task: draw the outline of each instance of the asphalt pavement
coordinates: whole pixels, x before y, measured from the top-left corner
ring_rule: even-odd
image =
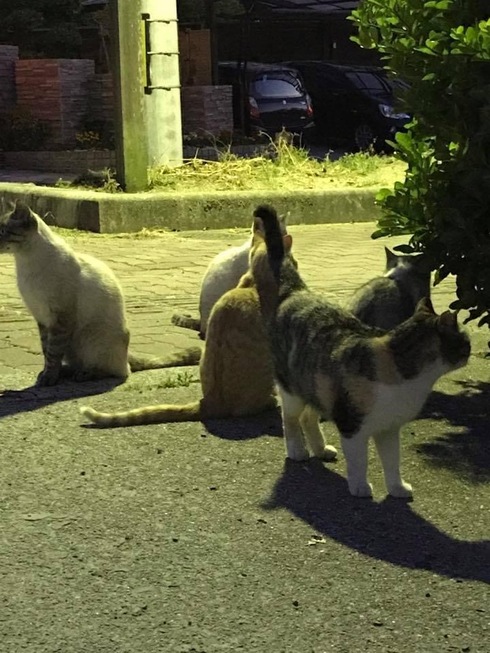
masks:
[[[276,411],[259,418],[101,430],[84,427],[78,408],[84,404],[109,410],[162,402],[188,402],[200,396],[197,367],[136,373],[116,388],[110,382],[62,385],[48,390],[31,387],[42,365],[37,330],[17,291],[13,258],[3,254],[0,305],[0,440],[2,467],[0,478],[0,650],[9,653],[210,653],[242,651],[246,653],[390,652],[395,653],[488,652],[490,637],[490,568],[489,521],[490,442],[488,438],[490,379],[487,349],[488,332],[469,325],[474,350],[468,366],[440,380],[420,418],[403,428],[403,476],[415,486],[413,503],[386,499],[378,459],[372,451],[369,471],[376,495],[373,501],[349,497],[342,455],[336,463],[285,464],[280,419]],[[245,241],[246,230],[108,236],[75,232],[66,236],[76,249],[101,257],[116,271],[125,291],[133,351],[159,355],[201,342],[195,333],[171,325],[170,318],[174,311],[196,313],[200,280],[210,259],[225,247]],[[360,284],[383,270],[385,241],[370,240],[373,224],[292,226],[295,254],[306,282],[340,303]],[[442,311],[454,298],[454,284],[448,280],[433,290],[435,308]],[[324,426],[333,445],[339,440],[329,424]]]

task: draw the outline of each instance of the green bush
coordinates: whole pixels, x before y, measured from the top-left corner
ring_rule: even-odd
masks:
[[[436,284],[451,274],[456,276],[457,298],[450,307],[469,310],[468,320],[479,318],[479,327],[490,322],[490,4],[487,0],[364,0],[352,16],[358,27],[358,42],[362,47],[378,49],[389,71],[409,84],[401,99],[404,109],[413,116],[409,130],[396,136],[396,151],[407,164],[406,181],[396,183],[394,189],[382,191],[378,197],[383,213],[373,237],[404,234],[412,235],[404,251],[424,251],[431,257]]]
[[[35,118],[27,111],[18,107],[8,113],[0,116],[0,149],[6,151],[30,151],[43,150],[51,131],[48,124]]]

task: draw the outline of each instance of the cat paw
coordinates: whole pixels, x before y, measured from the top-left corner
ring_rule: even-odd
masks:
[[[310,456],[309,452],[305,447],[299,446],[288,446],[286,453],[288,459],[299,462],[305,461],[309,460]]]
[[[79,370],[74,370],[72,375],[72,379],[74,382],[81,383],[93,380],[94,376],[93,373],[90,372],[86,370],[78,369]]]
[[[60,375],[58,370],[53,369],[49,370],[43,370],[38,376],[36,382],[36,387],[47,387],[56,385],[58,383]]]
[[[402,480],[401,483],[390,487],[388,489],[390,496],[397,498],[401,498],[410,499],[413,497],[413,493],[412,486],[408,483]]]
[[[325,461],[333,461],[337,459],[337,449],[334,447],[330,445],[325,445],[324,449],[318,457],[322,460]]]
[[[353,481],[348,481],[349,490],[352,496],[363,498],[371,498],[373,493],[372,492],[372,485],[365,481],[361,481],[357,482]]]

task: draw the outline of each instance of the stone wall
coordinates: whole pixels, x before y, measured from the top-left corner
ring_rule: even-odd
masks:
[[[183,133],[209,133],[215,135],[225,132],[233,132],[232,86],[195,86],[193,87],[182,87],[181,92],[183,127]]]
[[[16,103],[15,65],[18,58],[18,47],[7,45],[0,45],[0,113],[5,113],[13,109]]]
[[[39,59],[37,60],[18,60],[15,65],[16,71],[16,80],[17,102],[18,106],[29,111],[32,116],[49,124],[51,131],[49,142],[50,147],[68,146],[74,144],[76,132],[81,128],[86,115],[88,104],[88,81],[94,74],[94,64],[93,60]]]

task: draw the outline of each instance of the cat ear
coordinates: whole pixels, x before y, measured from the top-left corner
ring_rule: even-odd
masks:
[[[423,297],[418,303],[416,308],[415,313],[424,313],[432,315],[437,315],[433,307],[433,305],[429,297]]]
[[[431,260],[428,255],[424,253],[414,255],[413,259],[414,259],[413,263],[418,272],[422,274],[430,274],[432,270]]]
[[[395,267],[398,259],[398,255],[390,250],[389,248],[385,246],[386,266],[387,269],[391,269],[391,268]]]
[[[258,217],[255,217],[253,221],[252,229],[252,233],[254,234],[258,232],[259,232],[264,235],[264,228],[262,219]]]
[[[283,240],[284,248],[286,253],[289,253],[292,247],[292,237],[290,234],[286,234],[283,236]]]
[[[19,225],[25,228],[31,227],[37,224],[33,213],[30,208],[25,202],[21,200],[16,200],[15,207],[11,215],[10,219],[14,221]]]
[[[444,329],[451,330],[458,330],[457,312],[453,312],[449,310],[447,310],[439,316],[438,320],[438,324]]]
[[[279,215],[278,218],[280,229],[283,234],[287,234],[287,222],[290,216],[290,211],[287,212],[287,213]]]
[[[254,229],[252,237],[252,250],[257,248],[260,245],[265,242],[265,239],[264,234],[260,228],[256,229]],[[259,220],[261,223],[260,219]]]

